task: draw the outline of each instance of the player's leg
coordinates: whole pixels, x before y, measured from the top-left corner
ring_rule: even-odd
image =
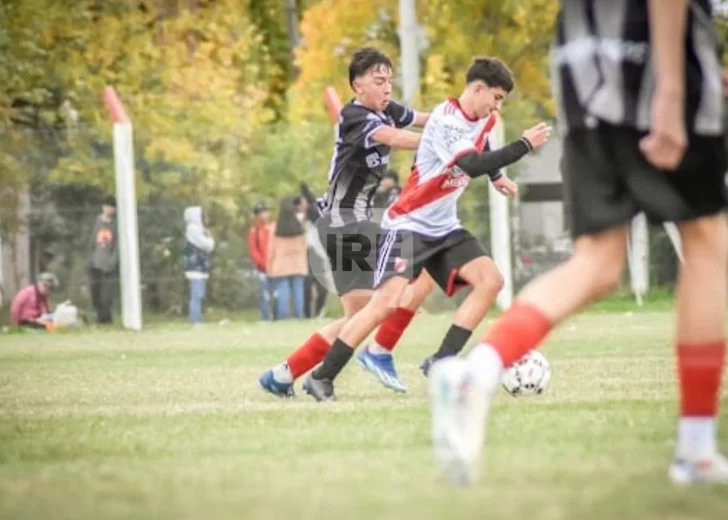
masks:
[[[676,452],[676,462],[670,467],[670,476],[674,482],[685,484],[702,481],[728,482],[728,461],[718,453],[716,437],[720,390],[725,356],[725,317],[728,282],[728,228],[725,215],[720,214],[680,224],[685,263],[680,268],[678,287],[677,359],[680,399],[680,416]]]
[[[345,323],[322,363],[305,381],[304,386],[307,392],[318,401],[335,400],[333,384],[336,378],[350,360],[357,346],[387,318],[397,307],[403,293],[406,289],[409,282],[408,278],[397,276],[385,281],[382,286],[377,289],[369,301]]]
[[[605,295],[618,285],[622,275],[626,251],[628,224],[638,208],[627,187],[623,174],[628,165],[621,164],[620,154],[611,148],[616,130],[610,131],[601,128],[573,131],[565,136],[562,168],[567,198],[571,208],[571,228],[575,241],[575,252],[568,261],[531,282],[520,292],[512,306],[497,319],[467,359],[449,358],[434,364],[430,376],[430,388],[433,410],[433,433],[438,444],[437,460],[447,474],[456,479],[458,474],[472,477],[485,434],[484,422],[503,369],[537,346],[557,323],[586,304]],[[455,409],[445,406],[447,400],[457,398]],[[479,421],[469,420],[475,416]]]
[[[282,362],[265,372],[260,379],[260,384],[263,389],[278,396],[289,397],[294,396],[293,385],[296,380],[310,371],[323,360],[346,322],[370,300],[372,291],[364,290],[354,290],[340,297],[345,316],[320,328],[315,332],[301,345],[297,348]]]
[[[484,251],[473,237],[455,246],[452,250],[445,253],[445,257],[439,261],[444,272],[457,273],[457,278],[472,288],[471,292],[458,308],[454,316],[452,325],[447,332],[438,350],[421,364],[421,369],[426,376],[432,363],[443,358],[457,355],[465,346],[473,331],[480,323],[495,302],[498,294],[503,286],[503,277],[492,259],[486,256]]]
[[[574,254],[570,260],[527,285],[510,308],[496,321],[467,359],[450,357],[433,364],[430,375],[430,389],[432,400],[433,437],[436,443],[436,459],[446,477],[455,483],[470,482],[474,477],[485,434],[484,424],[490,401],[498,385],[503,368],[518,359],[541,342],[554,325],[587,303],[604,295],[619,284],[626,251],[626,224],[593,236],[583,237],[577,240]]]
[[[385,319],[396,309],[409,282],[418,271],[414,261],[408,253],[413,250],[414,235],[408,232],[400,233],[391,230],[380,243],[379,252],[370,264],[374,266],[372,285],[377,287],[370,301],[346,323],[341,332],[324,359],[322,365],[312,372],[304,383],[304,389],[318,401],[334,400],[334,381],[352,357],[355,348]]]
[[[320,229],[332,269],[333,284],[340,298],[344,312],[344,318],[320,328],[300,346],[283,362],[263,373],[259,380],[261,387],[274,395],[290,397],[294,395],[293,386],[296,379],[313,369],[326,355],[345,322],[368,302],[372,295],[373,273],[371,269],[362,267],[350,258],[343,257],[355,251],[361,251],[362,243],[377,244],[378,227],[367,223],[345,228],[331,229],[326,222],[322,222]]]
[[[406,386],[397,372],[392,354],[394,348],[417,311],[434,287],[434,280],[426,271],[422,271],[415,281],[406,288],[396,310],[378,327],[375,339],[358,354],[357,360],[361,366],[373,375],[385,386],[395,391],[406,392]]]
[[[395,348],[404,332],[409,325],[417,311],[435,287],[435,282],[425,269],[405,293],[399,307],[380,325],[372,342],[367,346],[367,350],[373,354],[380,355],[391,353]]]

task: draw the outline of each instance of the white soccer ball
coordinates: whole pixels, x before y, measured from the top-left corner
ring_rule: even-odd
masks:
[[[511,395],[515,397],[541,394],[547,387],[551,378],[551,369],[548,361],[540,352],[533,350],[517,361],[505,371],[501,379],[501,383],[504,389]]]

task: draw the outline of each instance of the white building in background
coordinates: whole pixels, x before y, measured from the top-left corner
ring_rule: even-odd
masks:
[[[521,201],[518,210],[518,215],[520,219],[520,231],[524,239],[542,237],[547,243],[564,235],[568,224],[564,220],[564,207],[562,201],[537,202],[527,202]],[[522,190],[527,192],[529,184],[545,185],[544,184],[560,185],[562,179],[559,165],[561,157],[561,142],[559,138],[554,138],[538,152],[529,156],[519,165],[518,174],[518,180]]]

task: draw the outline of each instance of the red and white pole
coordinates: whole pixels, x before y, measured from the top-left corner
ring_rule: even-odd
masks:
[[[120,281],[121,291],[122,323],[125,328],[138,331],[142,329],[141,291],[137,213],[132,125],[120,99],[112,87],[106,87],[103,92],[103,99],[113,122],[113,137],[117,208],[117,220],[119,243]]]

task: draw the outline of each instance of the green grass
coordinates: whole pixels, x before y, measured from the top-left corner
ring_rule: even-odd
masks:
[[[676,489],[667,483],[666,471],[673,449],[675,387],[670,342],[673,319],[663,312],[589,313],[570,321],[551,337],[545,351],[555,373],[547,395],[526,400],[500,395],[492,415],[481,483],[468,490],[451,489],[436,479],[432,464],[425,382],[415,367],[436,346],[449,323],[448,315],[419,315],[398,351],[399,365],[411,391],[397,396],[380,387],[352,363],[338,385],[339,402],[319,406],[303,395],[288,403],[264,394],[256,387],[258,373],[281,358],[314,328],[315,322],[211,325],[199,329],[156,324],[139,335],[116,330],[53,335],[35,334],[0,335],[0,518],[165,519],[437,519],[441,518],[626,519],[728,519],[727,489]],[[728,447],[728,429],[723,428],[722,444]]]

